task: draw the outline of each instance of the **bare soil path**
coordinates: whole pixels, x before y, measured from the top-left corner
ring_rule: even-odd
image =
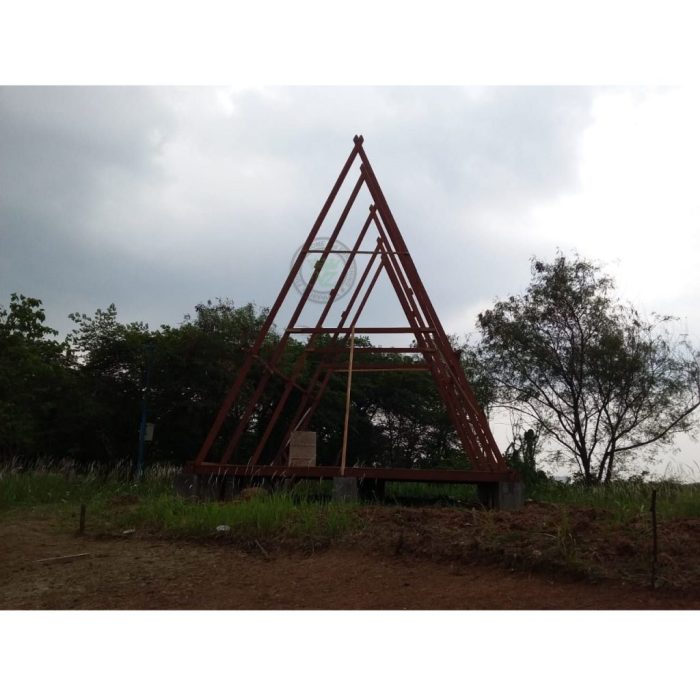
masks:
[[[173,541],[135,535],[108,539],[66,534],[49,515],[23,513],[22,517],[7,515],[0,520],[0,608],[5,609],[667,609],[700,607],[700,591],[680,593],[657,591],[622,583],[571,582],[482,563],[438,563],[403,555],[387,556],[342,546],[307,555],[295,552],[247,553],[230,544]],[[89,556],[65,562],[39,563],[35,560],[87,552]]]

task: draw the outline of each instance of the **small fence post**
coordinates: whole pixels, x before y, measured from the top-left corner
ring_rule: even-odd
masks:
[[[81,504],[80,508],[79,525],[79,531],[78,531],[80,535],[84,534],[85,526],[86,512],[86,508],[85,504]]]
[[[657,490],[652,488],[651,501],[652,536],[652,551],[651,574],[651,587],[653,590],[656,586],[657,562],[658,548],[657,525]]]

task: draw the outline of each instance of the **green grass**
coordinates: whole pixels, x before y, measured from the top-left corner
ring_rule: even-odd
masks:
[[[326,540],[335,539],[359,524],[354,504],[320,503],[284,493],[276,493],[239,501],[194,503],[169,495],[161,495],[141,501],[118,517],[116,524],[120,527],[143,528],[165,534],[187,536],[213,535],[220,524],[230,526],[230,531],[221,535],[239,539],[303,539]]]
[[[172,471],[163,469],[155,470],[141,482],[136,484],[127,481],[116,473],[106,473],[94,470],[79,474],[72,471],[56,471],[46,468],[30,470],[4,469],[0,468],[0,511],[21,507],[49,504],[92,504],[129,495],[147,498],[172,491]]]
[[[673,480],[664,480],[659,482],[615,481],[608,485],[588,486],[548,480],[526,490],[526,498],[541,502],[565,505],[601,508],[611,511],[620,521],[627,521],[650,510],[652,488],[657,490],[657,512],[660,519],[679,517],[700,517],[700,484],[683,484]],[[473,505],[477,499],[476,487],[471,485],[394,482],[387,485],[386,495],[389,502],[433,502],[439,505]]]
[[[280,492],[232,502],[190,502],[175,496],[173,490],[173,477],[177,469],[170,467],[151,467],[140,482],[135,483],[125,480],[123,470],[107,470],[95,466],[77,474],[73,469],[47,465],[32,469],[19,469],[12,465],[0,466],[0,515],[21,508],[51,508],[73,527],[80,504],[86,504],[88,528],[93,533],[116,533],[132,528],[176,536],[191,536],[214,535],[218,525],[229,525],[230,531],[218,536],[251,540],[256,539],[287,538],[304,539],[319,542],[334,539],[359,524],[354,504],[330,503],[330,482],[301,482],[290,492]]]

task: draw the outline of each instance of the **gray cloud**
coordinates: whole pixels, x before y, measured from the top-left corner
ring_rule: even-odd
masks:
[[[90,311],[114,301],[125,318],[175,323],[199,301],[221,295],[269,306],[286,274],[290,256],[304,238],[352,144],[353,133],[364,133],[368,154],[435,304],[453,330],[471,330],[472,321],[462,320],[465,311],[526,281],[527,259],[538,248],[525,223],[531,207],[577,189],[577,151],[581,133],[589,122],[593,90],[576,88],[289,88],[242,92],[202,88],[4,88],[0,93],[0,299],[15,290],[43,298],[53,325],[65,331],[70,310]],[[367,211],[363,202],[344,237],[351,237]],[[376,319],[390,304],[376,303]]]

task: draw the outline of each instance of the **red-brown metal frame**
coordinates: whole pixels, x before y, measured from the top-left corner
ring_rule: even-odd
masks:
[[[494,439],[483,411],[477,402],[465,374],[434,309],[364,150],[362,136],[355,136],[353,148],[293,265],[285,282],[219,411],[199,453],[187,468],[196,473],[226,473],[234,475],[322,477],[336,476],[337,467],[289,467],[284,464],[292,430],[307,429],[334,372],[348,372],[337,356],[344,352],[352,330],[356,334],[411,333],[417,345],[409,347],[356,347],[356,353],[413,354],[422,354],[424,363],[356,365],[352,371],[430,371],[472,468],[468,470],[408,469],[391,466],[386,468],[366,467],[351,473],[361,478],[440,481],[466,483],[490,482],[517,478],[508,467]],[[347,259],[315,325],[307,328],[295,326],[306,305],[324,262],[331,252],[363,185],[373,199],[368,215],[350,250],[343,251]],[[408,326],[366,327],[356,325],[383,269],[386,273],[408,321]],[[306,256],[311,253],[322,254],[269,360],[260,357],[260,350]],[[283,380],[284,387],[255,449],[245,463],[232,459],[273,374]],[[264,372],[247,401],[219,461],[208,461],[209,455],[249,375],[255,359],[261,363]],[[340,318],[340,325],[328,327],[323,325],[356,256],[366,254],[370,257]],[[330,237],[323,244],[316,237],[353,164],[359,157],[360,175]],[[262,466],[259,462],[293,389],[299,392],[301,399],[270,464]],[[278,366],[291,335],[309,335],[306,346],[288,373],[281,372]],[[307,386],[302,386],[299,379],[309,355],[315,352],[323,353]],[[374,250],[360,250],[361,246],[372,224],[378,233]],[[316,345],[321,336],[328,340],[321,348]]]

